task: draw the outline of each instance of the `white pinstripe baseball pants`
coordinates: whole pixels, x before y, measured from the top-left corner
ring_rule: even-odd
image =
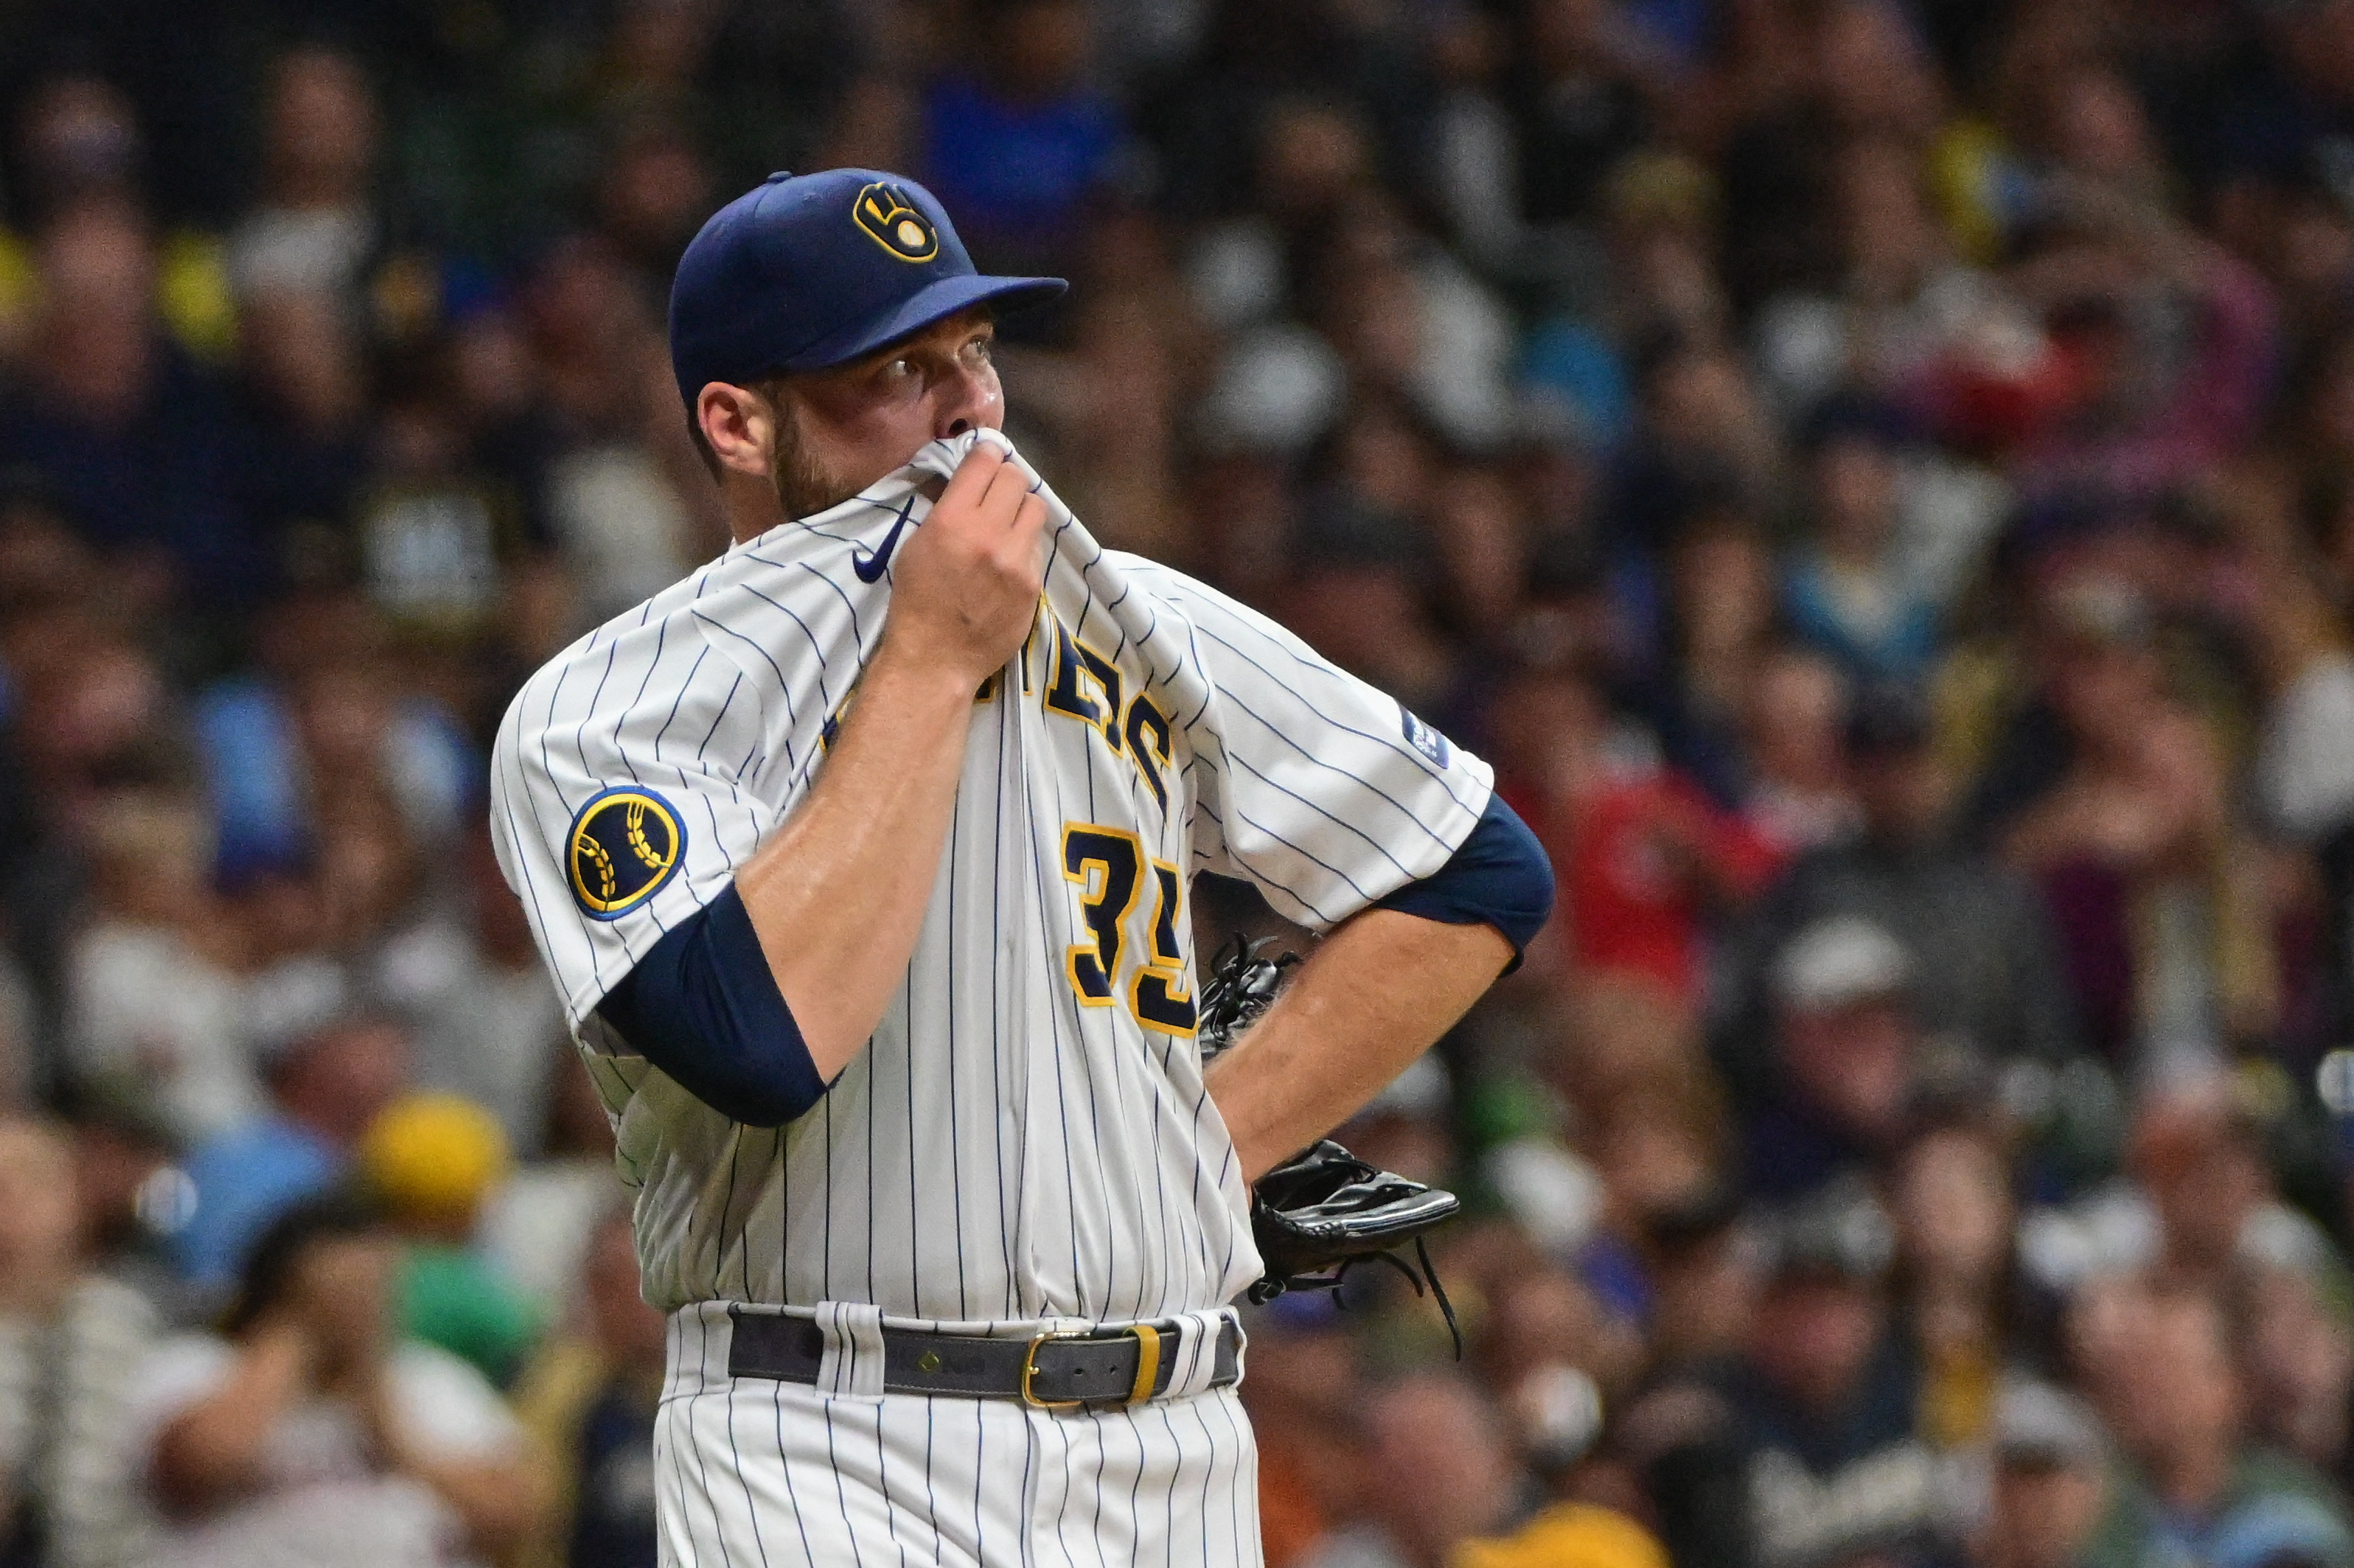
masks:
[[[878,1568],[924,1563],[977,1568],[1100,1568],[1134,1563],[1184,1568],[1256,1568],[1260,1563],[1256,1443],[1233,1388],[1123,1408],[1052,1414],[1006,1400],[825,1393],[803,1384],[728,1377],[726,1305],[703,1302],[672,1315],[669,1373],[653,1440],[663,1568]]]

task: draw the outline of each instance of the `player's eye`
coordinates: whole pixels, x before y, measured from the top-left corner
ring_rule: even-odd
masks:
[[[897,398],[912,397],[921,392],[927,381],[920,365],[911,356],[897,356],[883,364],[876,373],[876,383],[883,396]]]

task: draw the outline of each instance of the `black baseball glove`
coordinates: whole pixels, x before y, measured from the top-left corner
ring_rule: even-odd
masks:
[[[1419,1294],[1426,1280],[1461,1351],[1454,1314],[1428,1257],[1424,1237],[1456,1214],[1461,1206],[1455,1194],[1377,1169],[1331,1139],[1322,1139],[1262,1175],[1256,1185],[1251,1213],[1254,1236],[1267,1272],[1246,1293],[1253,1302],[1263,1303],[1291,1289],[1338,1289],[1350,1266],[1376,1258],[1405,1274]],[[1236,936],[1204,984],[1196,1023],[1205,1059],[1224,1050],[1272,1003],[1296,955],[1261,958],[1257,945]],[[1393,1255],[1410,1243],[1415,1249],[1418,1272]]]

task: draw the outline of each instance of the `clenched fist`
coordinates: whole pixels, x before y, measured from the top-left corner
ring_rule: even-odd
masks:
[[[884,645],[889,654],[952,674],[975,686],[1006,663],[1030,631],[1044,576],[1044,503],[1031,489],[1027,475],[1000,448],[984,440],[972,446],[916,534],[902,545],[893,572],[894,586]]]

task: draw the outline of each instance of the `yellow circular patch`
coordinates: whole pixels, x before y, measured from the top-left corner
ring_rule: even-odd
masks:
[[[576,815],[567,840],[567,874],[573,896],[583,912],[597,919],[613,919],[647,900],[670,878],[683,860],[686,834],[678,814],[660,795],[641,786],[624,786],[607,789],[591,798]]]

